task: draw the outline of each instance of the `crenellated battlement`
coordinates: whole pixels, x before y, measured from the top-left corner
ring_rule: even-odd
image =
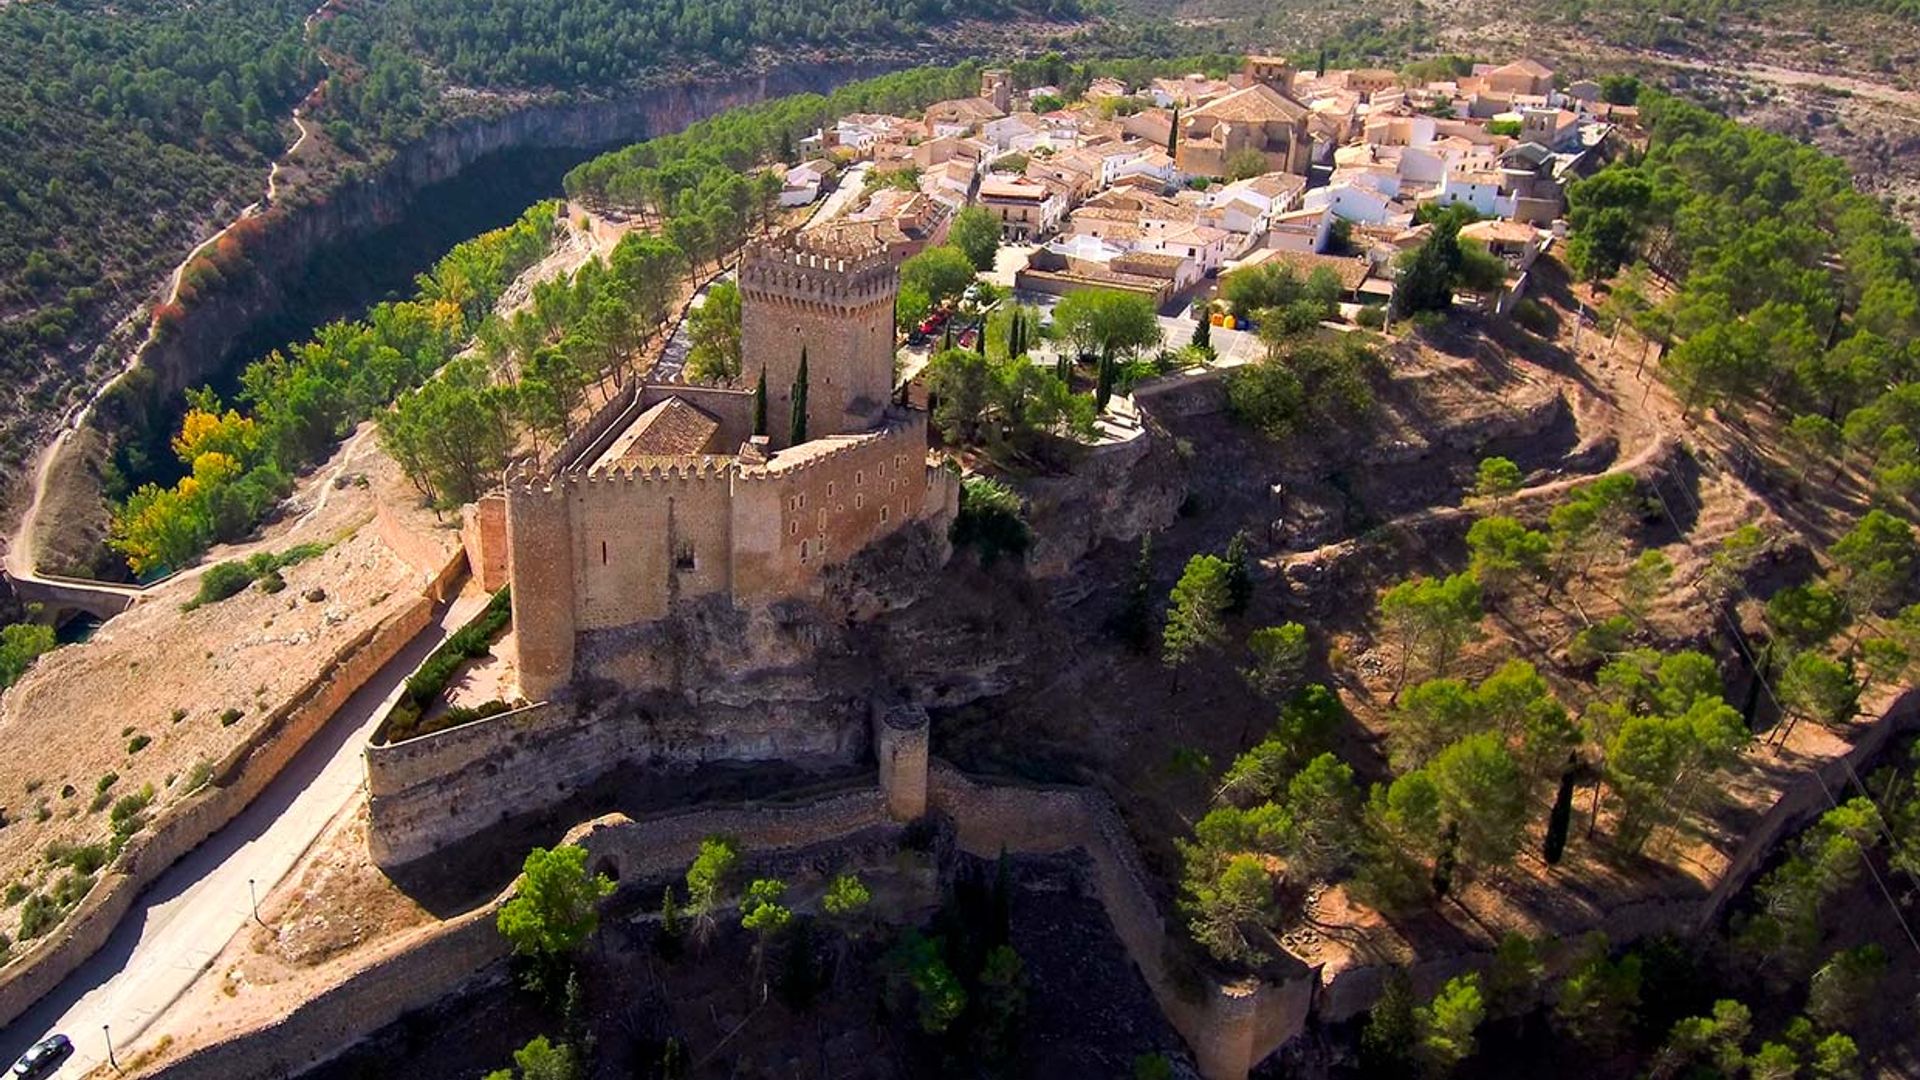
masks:
[[[891,304],[897,288],[897,272],[884,248],[863,249],[799,232],[746,249],[738,277],[743,293],[824,313],[862,308],[881,303]]]

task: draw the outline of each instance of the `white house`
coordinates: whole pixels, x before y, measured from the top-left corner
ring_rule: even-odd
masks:
[[[1372,184],[1360,182],[1360,178],[1371,174],[1360,175],[1308,192],[1303,203],[1306,209],[1321,209],[1344,220],[1364,224],[1381,224],[1395,216],[1391,204],[1393,198]]]
[[[1325,207],[1285,212],[1275,216],[1267,234],[1266,246],[1277,250],[1312,253],[1322,253],[1328,245],[1334,215]]]
[[[1043,120],[1031,113],[1017,113],[987,121],[981,128],[980,137],[1001,153],[1027,153],[1050,144],[1050,126]]]
[[[817,199],[831,168],[824,162],[814,161],[794,166],[785,172],[779,203],[782,207],[795,207],[809,205]]]
[[[1226,246],[1232,235],[1224,230],[1204,225],[1153,220],[1142,222],[1143,227],[1137,250],[1178,256],[1192,260],[1203,274],[1217,271],[1225,257]]]
[[[1500,172],[1485,168],[1456,168],[1448,172],[1435,196],[1435,201],[1444,206],[1463,204],[1471,207],[1482,217],[1506,217],[1512,214],[1513,200],[1501,194],[1503,178]]]

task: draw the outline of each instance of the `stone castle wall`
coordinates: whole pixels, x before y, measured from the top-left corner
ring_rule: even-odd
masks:
[[[575,675],[575,639],[580,633],[625,627],[662,619],[677,602],[724,594],[746,605],[812,592],[824,568],[844,561],[924,514],[930,479],[925,460],[926,416],[905,410],[876,432],[814,440],[755,465],[708,457],[665,468],[563,472],[547,480],[515,479],[507,485],[505,518],[522,692],[537,701],[562,693]],[[640,401],[609,405],[609,412],[638,409]],[[583,454],[607,436],[584,440]]]
[[[506,507],[504,493],[494,492],[483,496],[462,510],[462,545],[466,552],[469,570],[482,589],[490,593],[495,592],[508,584],[506,532]]]
[[[916,411],[906,413],[878,433],[816,441],[775,456],[768,464],[742,467],[735,481],[733,521],[734,596],[742,602],[755,603],[812,592],[824,568],[841,562],[915,520],[923,512],[930,471],[925,462],[926,414]]]

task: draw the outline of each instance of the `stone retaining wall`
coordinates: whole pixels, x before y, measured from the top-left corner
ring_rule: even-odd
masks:
[[[468,984],[487,977],[487,969],[508,954],[506,944],[494,925],[498,901],[440,926],[414,944],[374,960],[314,995],[282,1018],[241,1036],[208,1045],[161,1065],[149,1075],[174,1080],[238,1080],[296,1075],[353,1045],[371,1031],[460,992]]]
[[[9,1023],[103,947],[140,892],[182,857],[231,821],[266,787],[351,696],[433,621],[434,601],[423,595],[389,618],[341,646],[318,676],[272,713],[251,736],[216,763],[208,786],[162,811],[150,831],[136,838],[67,919],[23,958],[0,972],[0,1023]]]

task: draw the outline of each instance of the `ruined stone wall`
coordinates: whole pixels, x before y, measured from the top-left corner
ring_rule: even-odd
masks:
[[[342,645],[322,672],[279,707],[252,736],[217,762],[208,786],[162,812],[149,832],[137,836],[67,919],[0,975],[0,1024],[9,1023],[102,948],[140,892],[182,857],[227,824],[253,801],[347,700],[433,620],[433,601],[423,595],[383,622]]]
[[[487,592],[496,592],[507,584],[506,503],[504,493],[494,492],[482,496],[462,510],[462,545],[466,552],[469,569],[477,583]]]
[[[925,509],[929,477],[925,462],[926,413],[915,411],[899,413],[887,427],[871,435],[817,441],[776,455],[766,466],[744,466],[737,475],[733,523],[734,595],[741,603],[755,603],[810,592],[824,567],[844,561],[912,521]]]
[[[450,530],[438,536],[420,531],[402,522],[385,501],[376,499],[375,515],[377,532],[382,542],[413,570],[425,594],[435,600],[443,600],[452,595],[452,589],[461,579],[466,568],[463,550]]]
[[[1204,986],[1196,999],[1183,993],[1166,960],[1167,930],[1136,848],[1111,801],[1091,789],[991,786],[972,781],[941,761],[930,770],[929,787],[932,806],[954,819],[959,845],[970,853],[991,858],[1002,849],[1013,852],[1055,852],[1080,848],[1093,859],[1098,893],[1111,923],[1168,1018],[1193,1050],[1201,1075],[1209,1080],[1244,1080],[1252,1066],[1304,1029],[1318,973],[1303,966],[1283,983],[1253,982]]]
[[[535,705],[389,746],[370,746],[365,754],[370,800],[369,848],[376,865],[394,867],[422,857],[514,817],[549,810],[620,766],[648,762],[664,765],[747,760],[851,760],[864,749],[864,731],[849,723],[794,723],[778,706],[770,706],[741,721],[729,714],[716,721],[683,707],[658,713],[614,705],[598,711],[559,705]]]

